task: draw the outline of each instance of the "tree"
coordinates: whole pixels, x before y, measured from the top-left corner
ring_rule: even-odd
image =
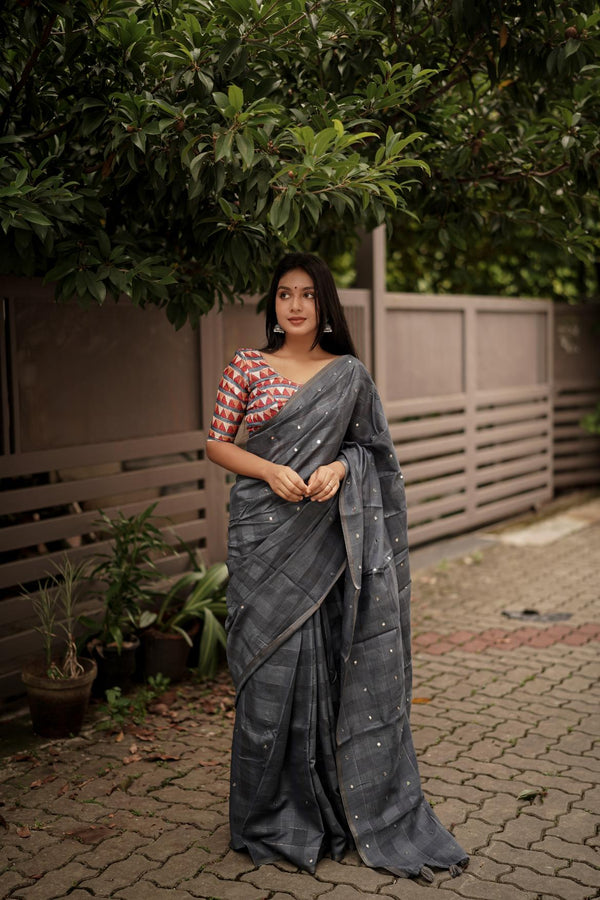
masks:
[[[570,298],[597,291],[599,228],[600,13],[594,0],[399,0],[194,0],[43,2],[5,0],[0,37],[2,55],[0,141],[6,157],[0,164],[0,253],[5,271],[44,275],[57,282],[59,299],[77,295],[85,302],[103,302],[106,294],[130,293],[135,303],[161,303],[176,326],[197,318],[215,303],[264,287],[274,260],[286,248],[314,249],[331,259],[352,245],[358,225],[369,227],[387,217],[392,226],[390,284],[394,288],[548,294],[548,287]]]
[[[387,206],[403,206],[409,171],[427,166],[407,153],[419,136],[414,128],[388,129],[381,110],[400,110],[431,74],[418,65],[388,62],[382,50],[383,8],[368,2],[269,0],[158,0],[154,3],[108,0],[71,3],[7,0],[3,11],[0,141],[5,156],[0,163],[0,253],[4,272],[44,276],[57,284],[57,298],[102,303],[107,295],[129,294],[137,304],[159,303],[178,328],[189,318],[193,323],[215,303],[263,285],[275,259],[285,248],[306,245],[316,230],[350,234],[357,223],[370,225],[383,220]]]
[[[504,3],[499,0],[432,0],[422,3],[408,1],[386,4],[393,19],[393,41],[387,61],[412,64],[417,60],[427,68],[439,64],[436,74],[414,94],[403,114],[413,115],[414,126],[428,135],[418,150],[431,169],[431,178],[421,178],[407,201],[419,218],[418,226],[394,216],[396,229],[390,250],[390,285],[396,289],[538,295],[573,300],[600,293],[599,165],[600,159],[600,12],[594,0],[571,3],[537,0]]]

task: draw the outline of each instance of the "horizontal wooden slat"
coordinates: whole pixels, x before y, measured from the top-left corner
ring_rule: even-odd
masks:
[[[428,459],[439,456],[444,456],[455,451],[463,451],[465,442],[463,434],[455,437],[432,438],[425,441],[397,444],[396,447],[398,458],[405,461],[410,460],[421,460]]]
[[[411,522],[417,524],[449,513],[461,511],[466,508],[467,502],[466,494],[462,493],[442,498],[428,502],[409,505],[408,515]]]
[[[464,471],[466,460],[466,454],[462,452],[452,455],[444,456],[418,463],[409,463],[405,465],[400,461],[407,485],[423,480]]]
[[[567,470],[586,469],[596,469],[598,476],[599,484],[600,482],[600,453],[594,454],[587,454],[582,452],[581,454],[566,456],[568,457],[555,456],[554,461],[554,468],[555,472],[559,472]]]
[[[43,578],[52,570],[53,564],[58,564],[62,561],[65,551],[60,551],[24,559],[15,560],[0,566],[0,588],[10,588],[15,585],[24,584]],[[206,538],[208,530],[207,519],[198,519],[185,523],[178,523],[171,526],[165,534],[167,541],[175,543],[178,536],[186,541],[190,541],[200,538]],[[105,549],[110,546],[108,542],[100,542],[69,550],[69,556],[74,561],[81,560]]]
[[[408,536],[409,534],[409,546],[414,546],[446,536],[463,532],[470,527],[470,516],[462,512],[451,516],[424,524],[412,526],[409,525]]]
[[[16,669],[5,673],[0,673],[0,708],[8,709],[9,713],[13,712],[7,703],[12,700],[20,706],[19,698],[22,700],[25,689],[21,678],[20,669]]]
[[[407,485],[406,491],[407,501],[410,506],[429,499],[429,498],[442,496],[446,494],[455,494],[460,491],[464,491],[467,483],[467,478],[465,473],[461,473],[453,476],[449,476],[432,480],[413,486]]]
[[[492,423],[492,424],[510,422],[516,422],[524,420],[543,418],[547,418],[549,413],[549,405],[541,400],[540,402],[527,404],[516,404],[482,410],[478,410],[475,417],[476,421],[476,426],[480,426]]]
[[[464,432],[466,425],[466,417],[461,413],[454,416],[438,416],[431,418],[426,418],[415,421],[390,425],[390,433],[394,444],[429,436],[435,437]]]
[[[550,316],[552,309],[548,300],[529,298],[511,298],[487,295],[483,296],[452,294],[411,293],[399,292],[386,292],[384,299],[386,309],[410,309],[426,312],[430,309],[441,310],[463,310],[467,309],[485,312],[497,311],[511,315],[517,315],[530,312],[543,313]]]
[[[540,472],[521,477],[510,479],[485,487],[476,489],[476,502],[478,507],[495,500],[536,490],[548,483],[548,476],[546,471]]]
[[[535,509],[543,503],[551,499],[552,493],[548,486],[540,489],[498,501],[479,508],[473,512],[470,521],[476,526],[499,521],[508,516],[531,509]]]
[[[12,634],[0,639],[0,666],[2,671],[8,670],[20,660],[27,656],[34,657],[42,657],[44,650],[41,636],[30,625],[17,633]],[[89,615],[100,608],[97,602],[94,606],[88,605],[81,612]],[[64,647],[64,640],[58,635],[52,646],[58,649]],[[77,639],[85,632],[80,629],[76,634]]]
[[[568,396],[585,396],[594,397],[600,395],[600,381],[596,380],[568,380],[562,379],[554,383],[554,394],[556,401]]]
[[[555,472],[554,479],[555,486],[559,487],[589,485],[598,485],[600,482],[600,466],[590,469],[584,469],[573,471]]]
[[[17,549],[88,534],[101,528],[93,526],[100,519],[98,510],[58,516],[54,518],[45,518],[38,521],[4,528],[0,536],[0,549],[4,551]],[[204,509],[206,502],[205,490],[179,492],[158,499],[154,515],[158,517],[175,515]],[[148,507],[147,497],[142,501],[120,505],[119,509],[111,508],[103,510],[111,519],[120,511],[127,516],[136,515]],[[168,529],[170,525],[166,523],[163,528]]]
[[[393,401],[386,401],[385,410],[388,422],[392,423],[403,416],[420,415],[436,413],[464,412],[466,404],[466,393],[458,393],[449,395],[436,397],[423,397]]]
[[[551,386],[547,383],[528,385],[508,388],[479,390],[474,394],[475,405],[478,410],[490,405],[494,405],[510,403],[529,402],[535,400],[549,400],[551,396]]]
[[[12,622],[13,629],[18,631],[19,627],[32,621],[34,614],[31,595],[20,596],[19,587],[14,587],[15,594],[0,601],[0,635],[10,630]],[[157,567],[166,578],[178,575],[189,569],[188,555],[184,551],[155,560]],[[84,611],[92,602],[88,597],[82,596],[78,603],[78,608]],[[99,552],[105,551],[110,546],[110,542],[102,542],[95,545],[89,545],[89,549],[103,548]],[[101,585],[90,585],[90,591],[98,589]],[[48,565],[49,570],[54,571],[52,565]],[[193,520],[199,521],[205,524],[205,520]],[[67,555],[72,556],[72,551]],[[19,623],[16,627],[14,623]]]
[[[4,492],[2,503],[4,513],[8,514],[79,502],[122,494],[129,494],[136,491],[197,481],[205,477],[207,466],[206,460],[175,463],[170,465],[156,466],[122,473],[115,475],[78,479]]]
[[[541,419],[533,422],[524,422],[518,425],[501,426],[483,429],[476,432],[476,442],[478,447],[490,444],[495,444],[507,441],[544,434],[548,434],[550,429],[550,424],[548,420]]]
[[[570,455],[578,456],[581,453],[595,453],[600,452],[600,438],[593,435],[582,434],[579,440],[562,439],[558,436],[554,443],[554,451],[555,457],[560,457]]]
[[[203,449],[205,444],[205,431],[198,430],[173,434],[87,445],[44,451],[38,451],[0,457],[0,477],[17,477],[66,468],[96,465],[104,463],[155,457]]]
[[[549,434],[543,437],[504,443],[484,448],[477,448],[475,457],[477,466],[483,465],[487,463],[499,462],[515,458],[523,458],[531,456],[541,452],[549,451],[550,445]]]
[[[549,454],[540,454],[510,462],[485,467],[477,469],[476,474],[476,481],[478,486],[496,482],[503,479],[526,473],[541,471],[549,472],[552,465],[552,461]]]
[[[573,437],[578,437],[585,438],[589,436],[589,434],[580,424],[570,425],[565,425],[564,424],[556,428],[556,440],[559,441],[566,438]]]
[[[593,411],[596,405],[590,405],[586,407],[576,408],[571,407],[562,409],[561,411],[555,410],[553,416],[553,420],[556,428],[559,429],[565,424],[578,423],[583,416]]]

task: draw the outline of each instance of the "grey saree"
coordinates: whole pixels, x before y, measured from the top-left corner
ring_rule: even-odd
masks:
[[[325,852],[338,860],[353,845],[367,865],[412,877],[429,867],[449,868],[456,875],[467,860],[466,854],[437,819],[423,795],[409,725],[411,695],[410,586],[403,482],[377,390],[363,365],[352,356],[336,358],[296,392],[279,413],[250,437],[246,449],[264,458],[293,467],[306,480],[318,466],[340,458],[348,469],[337,496],[328,502],[285,502],[263,482],[239,475],[231,493],[229,535],[228,659],[237,694],[232,756],[230,804],[231,847],[248,851],[256,865],[285,858],[312,873]]]

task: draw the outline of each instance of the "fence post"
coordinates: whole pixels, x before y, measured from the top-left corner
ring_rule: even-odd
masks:
[[[200,329],[200,350],[202,393],[202,427],[206,437],[210,426],[218,382],[223,369],[223,315],[214,310],[202,318]],[[227,543],[227,520],[226,509],[228,494],[225,471],[220,467],[210,462],[205,455],[206,469],[205,481],[207,529],[206,542],[206,554],[209,562],[223,561],[226,557]]]

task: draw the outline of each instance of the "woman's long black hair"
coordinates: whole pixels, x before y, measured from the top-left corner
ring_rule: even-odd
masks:
[[[318,345],[327,352],[336,355],[346,355],[358,356],[350,333],[332,274],[324,262],[312,254],[295,252],[288,254],[281,259],[275,270],[266,300],[266,329],[267,345],[262,349],[268,352],[279,350],[284,343],[285,335],[274,332],[274,328],[277,323],[276,312],[276,296],[279,283],[285,273],[296,268],[302,269],[312,278],[315,289],[318,326],[316,337],[311,349]],[[331,326],[331,333],[323,331],[327,323]]]

